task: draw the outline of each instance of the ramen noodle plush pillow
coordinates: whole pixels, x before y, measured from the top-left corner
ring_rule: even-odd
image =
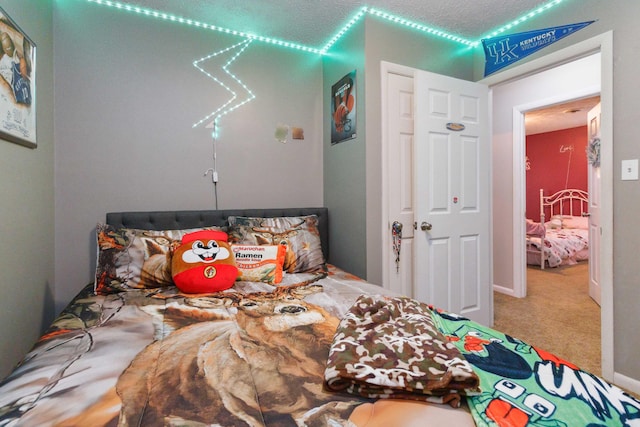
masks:
[[[231,247],[236,259],[236,264],[239,270],[239,275],[238,280],[253,281],[258,281],[276,285],[282,281],[283,273],[283,266],[287,248],[283,245],[240,245],[232,244]]]

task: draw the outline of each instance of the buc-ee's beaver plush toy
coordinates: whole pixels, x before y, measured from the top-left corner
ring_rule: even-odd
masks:
[[[186,234],[182,238],[181,244],[174,253],[172,259],[172,276],[175,284],[179,290],[185,293],[210,293],[224,290],[232,287],[238,275],[238,269],[236,265],[235,258],[228,243],[228,236],[225,232],[214,230],[202,230]]]

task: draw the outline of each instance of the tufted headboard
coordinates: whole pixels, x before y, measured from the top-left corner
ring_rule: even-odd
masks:
[[[318,224],[323,253],[325,260],[329,261],[328,226],[328,209],[323,207],[312,207],[310,208],[254,209],[199,210],[169,211],[158,211],[112,212],[106,214],[106,223],[118,227],[154,230],[185,229],[212,226],[228,226],[227,220],[228,216],[272,217],[278,217],[312,215],[317,215],[319,219]]]

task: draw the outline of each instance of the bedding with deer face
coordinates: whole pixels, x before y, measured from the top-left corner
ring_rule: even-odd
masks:
[[[581,425],[637,425],[640,414],[640,403],[618,388],[554,356],[456,315],[420,306],[420,314],[401,309],[416,326],[433,310],[429,329],[438,335],[437,341],[401,335],[400,330],[384,328],[383,336],[366,337],[355,329],[349,335],[353,350],[353,361],[345,360],[346,352],[340,358],[346,365],[364,363],[360,347],[369,350],[368,359],[377,359],[375,339],[385,338],[385,356],[396,372],[406,366],[406,374],[389,377],[389,381],[410,376],[420,357],[429,357],[429,375],[446,377],[447,365],[467,359],[480,379],[479,392],[465,398],[461,408],[424,401],[424,389],[412,395],[414,383],[404,386],[385,381],[385,387],[403,388],[399,398],[379,399],[346,392],[331,391],[326,382],[329,354],[339,353],[346,337],[336,333],[357,306],[364,315],[358,324],[366,323],[368,306],[363,302],[362,295],[395,295],[329,265],[328,272],[285,274],[278,287],[264,282],[237,282],[231,289],[211,294],[181,294],[176,288],[134,289],[124,292],[95,295],[90,285],[74,299],[11,374],[0,383],[0,426],[384,426],[490,425],[507,426],[567,426],[566,414],[579,414]],[[383,380],[390,367],[384,364],[361,370]],[[411,350],[416,343],[434,342],[436,346]],[[414,304],[400,298],[386,301],[390,304],[400,301],[403,307]],[[461,352],[452,356],[454,344]]]

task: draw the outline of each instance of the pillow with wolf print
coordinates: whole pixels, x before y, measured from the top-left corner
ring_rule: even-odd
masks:
[[[318,218],[316,214],[307,216],[264,218],[252,217],[230,216],[228,220],[229,224],[229,237],[231,242],[235,244],[264,245],[270,245],[279,244],[287,247],[283,268],[287,273],[315,272],[325,269],[325,261],[322,250],[320,236],[318,229]]]
[[[97,258],[94,290],[96,294],[108,294],[138,289],[166,287],[174,285],[171,273],[171,259],[173,250],[179,246],[183,235],[203,229],[167,230],[149,230],[122,228],[115,228],[111,225],[99,223],[96,228],[97,236]],[[206,228],[220,230],[216,226]]]

